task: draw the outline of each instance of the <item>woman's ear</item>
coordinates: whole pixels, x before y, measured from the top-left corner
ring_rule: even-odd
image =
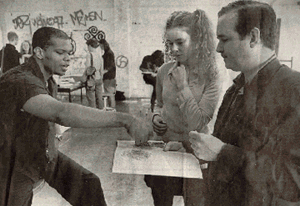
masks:
[[[35,55],[38,59],[42,60],[44,57],[44,53],[43,49],[39,47],[35,47],[34,50]]]

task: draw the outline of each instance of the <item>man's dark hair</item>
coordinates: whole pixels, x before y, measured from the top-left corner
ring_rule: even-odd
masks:
[[[102,46],[103,44],[104,50],[105,52],[109,50],[110,50],[110,48],[109,44],[105,39],[101,39],[99,42]]]
[[[144,57],[140,66],[141,71],[142,70],[146,70],[150,69],[153,70],[153,59],[151,55],[148,55],[144,56]]]
[[[12,32],[8,32],[7,35],[7,39],[10,41],[14,41],[12,40],[18,39],[18,35],[14,32],[10,31]]]
[[[35,32],[33,35],[32,44],[32,48],[34,49],[37,47],[44,49],[53,44],[51,41],[51,38],[59,38],[67,40],[71,38],[63,31],[52,27],[42,27],[35,31]]]
[[[229,4],[221,9],[218,13],[219,18],[225,14],[232,12],[237,12],[237,22],[235,28],[240,37],[240,39],[244,39],[245,36],[250,33],[252,29],[256,27],[260,30],[260,37],[264,46],[273,50],[275,49],[276,31],[276,16],[275,12],[271,6],[265,3],[254,1],[237,1]]]
[[[158,50],[154,51],[151,55],[152,59],[152,63],[156,65],[158,67],[160,67],[164,62],[164,54],[161,50]]]
[[[99,46],[99,42],[95,39],[94,38],[87,40],[86,44],[89,46],[94,47],[92,48],[97,48]]]

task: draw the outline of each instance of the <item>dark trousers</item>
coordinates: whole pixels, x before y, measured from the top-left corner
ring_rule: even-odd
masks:
[[[49,172],[46,176],[45,180],[48,184],[59,192],[71,205],[76,206],[106,206],[104,195],[101,186],[100,179],[94,174],[81,166],[74,161],[63,154],[59,152],[58,158],[53,171]],[[12,184],[9,201],[9,206],[30,206],[32,203],[33,191],[32,193],[34,181],[28,177],[20,173],[15,172],[12,179]]]
[[[155,111],[154,110],[156,97],[156,88],[157,87],[153,86],[153,91],[151,97],[151,112]]]
[[[174,196],[183,196],[184,198],[185,206],[197,206],[204,205],[204,198],[203,194],[204,188],[204,184],[203,180],[199,179],[185,178],[173,177],[161,176],[157,176],[145,175],[145,181],[147,186],[151,188],[153,200],[155,206],[173,206],[173,200]]]

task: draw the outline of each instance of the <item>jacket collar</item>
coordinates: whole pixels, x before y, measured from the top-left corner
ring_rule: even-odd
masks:
[[[278,71],[280,69],[281,65],[280,61],[276,58],[271,61],[263,68],[258,72],[258,78],[257,80],[259,84],[259,88],[264,87],[268,84],[273,77]]]
[[[6,46],[6,48],[16,49],[17,48],[13,45],[9,43],[7,43]]]
[[[253,78],[255,79],[259,82],[259,86],[261,86],[263,87],[267,85],[272,78],[274,74],[278,71],[281,65],[278,59],[277,58],[273,58],[273,59],[265,64],[262,69],[260,69],[257,75],[258,78]],[[245,84],[245,78],[243,73],[242,73],[238,75],[233,81],[237,88],[240,88],[244,86]]]

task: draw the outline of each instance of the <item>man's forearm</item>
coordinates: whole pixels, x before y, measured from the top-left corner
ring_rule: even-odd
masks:
[[[127,113],[113,112],[105,112],[101,110],[80,105],[76,104],[68,103],[64,103],[64,107],[63,111],[59,113],[57,118],[56,123],[66,126],[77,128],[86,128],[109,127],[123,127],[128,128],[135,117]]]

